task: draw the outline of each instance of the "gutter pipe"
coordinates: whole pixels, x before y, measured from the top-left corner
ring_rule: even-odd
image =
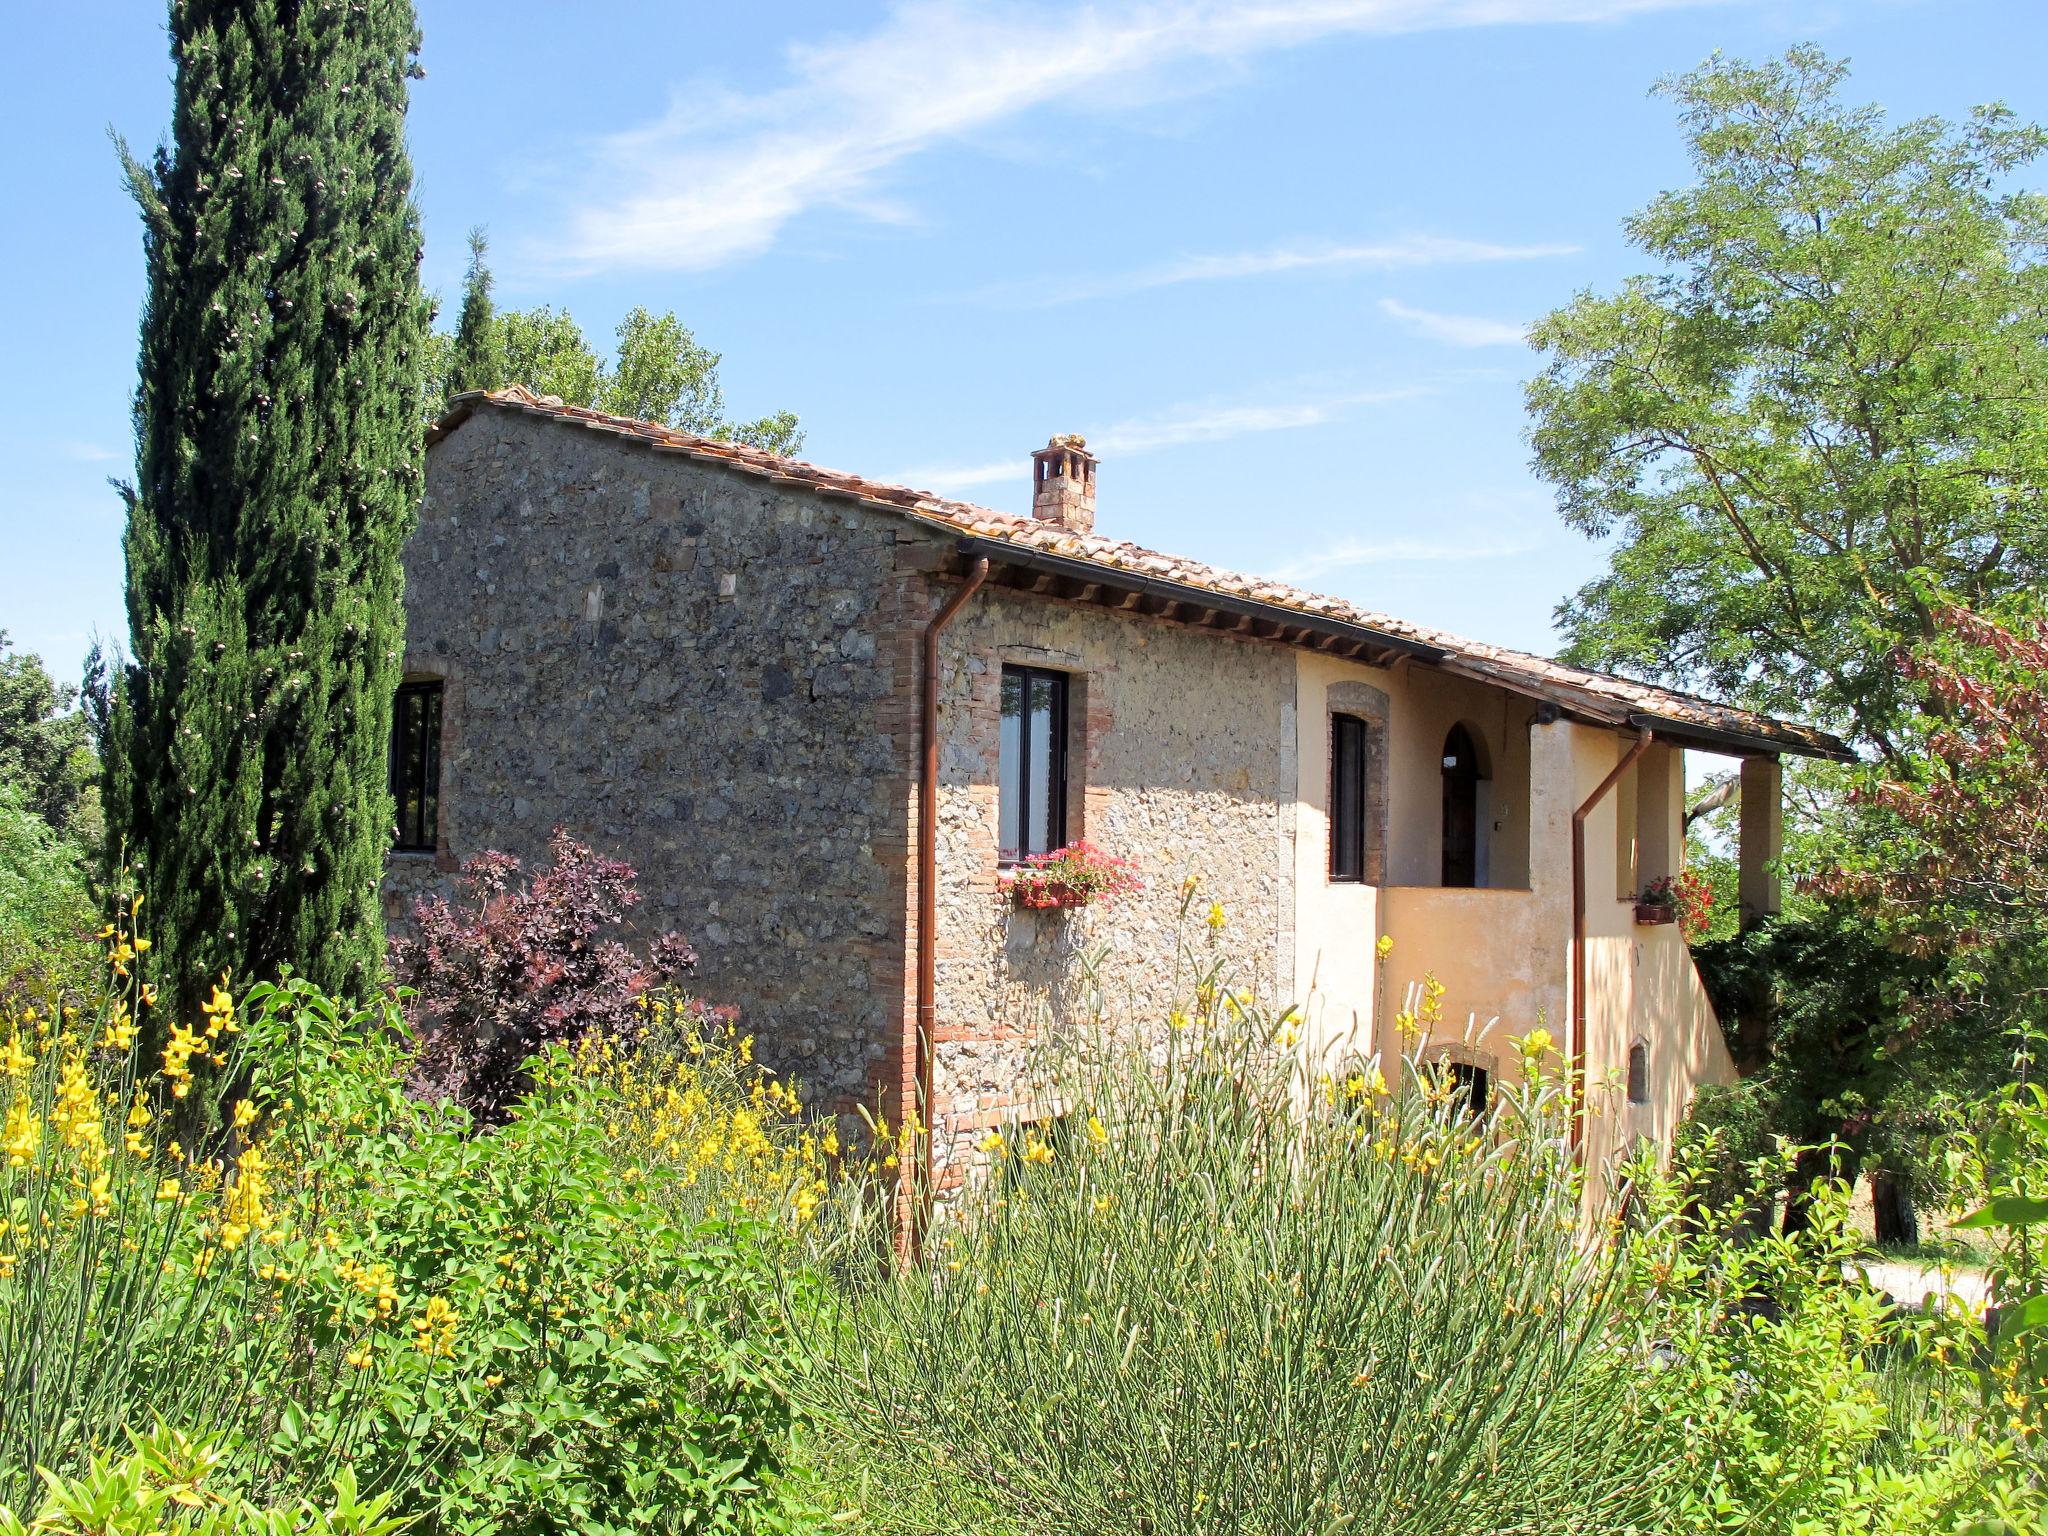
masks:
[[[1582,1154],[1585,1096],[1585,1052],[1587,1032],[1587,1003],[1586,920],[1587,913],[1585,821],[1651,744],[1654,734],[1646,723],[1638,726],[1638,735],[1632,746],[1573,814],[1571,823],[1573,932],[1572,947],[1572,1014],[1566,1054],[1571,1083],[1570,1142],[1575,1160]]]
[[[949,598],[923,630],[919,735],[922,750],[917,857],[918,896],[915,1013],[900,1043],[902,1066],[898,1134],[931,1103],[933,1066],[931,1045],[935,1022],[936,966],[936,860],[939,759],[937,728],[939,686],[938,647],[940,633],[987,579],[991,563],[984,555],[971,564],[964,585]],[[932,1173],[932,1142],[927,1130],[921,1154],[906,1145],[897,1189],[896,1252],[900,1263],[914,1258]]]

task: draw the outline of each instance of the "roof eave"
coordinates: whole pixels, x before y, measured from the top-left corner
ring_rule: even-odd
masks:
[[[976,536],[957,540],[956,549],[965,560],[987,558],[991,563],[1075,584],[1078,588],[1125,594],[1194,612],[1223,615],[1272,626],[1278,632],[1253,637],[1299,643],[1309,639],[1357,644],[1383,664],[1404,657],[1435,664],[1448,654],[1442,648],[1360,624],[1310,612],[999,539]]]
[[[1645,711],[1632,711],[1626,718],[1626,723],[1639,729],[1649,729],[1661,739],[1701,750],[1734,755],[1787,754],[1838,762],[1854,762],[1857,755],[1847,744],[1826,733],[1767,733],[1718,728]]]

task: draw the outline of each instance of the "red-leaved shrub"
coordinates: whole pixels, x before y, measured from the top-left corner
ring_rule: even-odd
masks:
[[[674,931],[656,937],[643,958],[617,937],[606,937],[639,902],[634,868],[597,854],[557,828],[550,842],[550,865],[522,880],[519,859],[487,851],[465,862],[460,873],[461,901],[427,896],[413,904],[413,934],[391,939],[388,964],[395,983],[412,991],[404,1012],[416,1046],[409,1087],[423,1098],[456,1100],[485,1121],[501,1121],[527,1084],[526,1062],[549,1045],[598,1035],[624,1041],[638,1038],[646,1022],[640,1001],[651,989],[675,987],[696,968],[696,951]]]

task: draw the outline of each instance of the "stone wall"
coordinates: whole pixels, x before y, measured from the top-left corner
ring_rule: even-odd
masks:
[[[1296,786],[1293,653],[1281,647],[985,587],[944,632],[941,650],[939,928],[933,1110],[941,1127],[934,1158],[942,1192],[974,1166],[980,1134],[1007,1115],[1039,1113],[1023,1075],[1033,1044],[1047,1026],[1086,1017],[1095,988],[1110,1019],[1163,1026],[1170,1007],[1190,994],[1190,972],[1175,970],[1176,943],[1185,938],[1201,964],[1218,951],[1233,957],[1232,980],[1278,998],[1292,987],[1292,849]],[[1069,835],[1136,862],[1146,888],[1112,906],[1065,913],[1020,910],[997,891],[999,672],[1006,661],[1070,673]],[[1212,900],[1224,907],[1228,927],[1216,935],[1201,920]],[[1191,874],[1201,881],[1191,914],[1183,921],[1181,882]]]
[[[632,924],[645,939],[673,926],[699,947],[701,994],[739,1008],[765,1062],[803,1078],[815,1102],[871,1102],[894,1070],[903,1009],[917,625],[932,594],[924,575],[896,569],[902,520],[568,425],[482,408],[431,450],[420,527],[407,551],[407,674],[446,678],[439,855],[394,855],[386,885],[387,913],[400,920],[411,892],[446,884],[457,861],[491,847],[536,860],[555,825],[638,868],[643,901]]]

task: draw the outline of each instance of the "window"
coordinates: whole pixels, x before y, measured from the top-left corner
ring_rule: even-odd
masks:
[[[1445,1063],[1456,1093],[1463,1095],[1465,1111],[1475,1117],[1484,1117],[1488,1108],[1489,1074],[1487,1069],[1475,1064],[1460,1062]]]
[[[438,681],[404,683],[397,691],[391,755],[391,790],[397,809],[397,847],[406,850],[432,850],[436,847],[438,823],[438,785],[442,708],[442,684]]]
[[[1630,1104],[1643,1105],[1649,1102],[1647,1047],[1644,1042],[1638,1041],[1630,1047],[1627,1066],[1627,1099]]]
[[[1333,881],[1357,882],[1365,879],[1367,802],[1366,793],[1367,725],[1361,718],[1340,714],[1331,716],[1330,860],[1328,877]]]
[[[1441,884],[1445,887],[1475,887],[1484,884],[1482,873],[1486,827],[1481,814],[1481,785],[1487,778],[1474,741],[1463,725],[1453,725],[1446,737],[1442,751],[1443,807]]]
[[[999,760],[999,861],[1010,863],[1064,846],[1066,839],[1068,679],[1065,675],[1036,668],[1004,666],[1001,676],[1001,710]]]

